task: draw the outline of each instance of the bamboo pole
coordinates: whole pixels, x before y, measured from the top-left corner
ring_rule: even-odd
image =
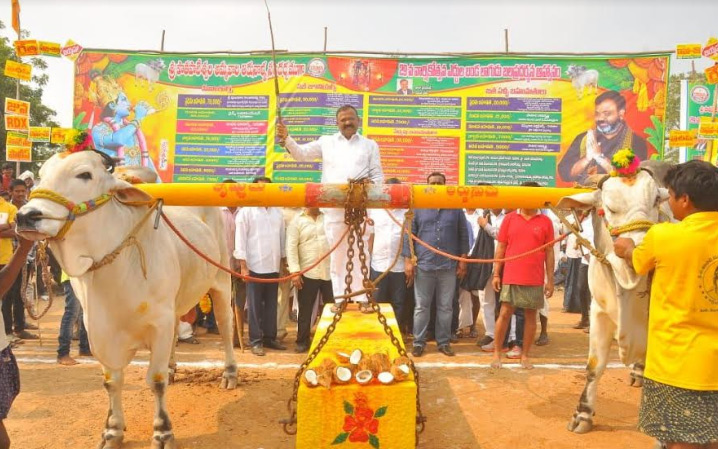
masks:
[[[316,183],[296,184],[266,183],[200,183],[196,184],[139,184],[134,186],[156,198],[163,200],[165,205],[171,206],[284,207],[320,207],[341,208],[345,206],[348,184],[320,184]],[[413,204],[413,208],[444,208],[448,209],[475,208],[543,208],[547,202],[555,205],[563,197],[584,192],[592,192],[588,189],[505,186],[450,186],[396,184],[392,185],[372,185],[368,187],[367,208],[408,208]]]
[[[636,55],[645,57],[655,55],[671,54],[675,53],[675,49],[670,50],[609,52],[596,52],[592,53],[584,52],[487,52],[405,52],[395,51],[391,52],[370,50],[331,50],[331,55],[339,56],[348,55],[363,55],[392,58],[399,56],[409,56],[460,57],[483,56],[487,57],[500,56],[532,57],[536,56],[555,57],[567,56],[565,57],[584,56],[595,57]],[[218,55],[270,55],[273,50],[247,50],[239,51],[227,50],[205,51],[200,50],[192,51],[159,52],[155,50],[140,49],[136,50],[104,48],[86,48],[82,51],[89,52],[95,51],[106,52],[153,54],[176,55],[180,56],[187,55],[193,56]],[[309,55],[325,55],[325,51],[291,51],[276,49],[275,52],[280,52],[288,56]]]

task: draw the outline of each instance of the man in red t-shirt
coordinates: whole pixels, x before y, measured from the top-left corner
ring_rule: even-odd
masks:
[[[534,368],[527,358],[536,333],[536,311],[543,306],[544,299],[552,296],[554,288],[553,274],[554,260],[553,246],[549,245],[542,250],[511,261],[495,263],[492,282],[494,289],[500,293],[501,308],[495,331],[495,341],[499,342],[503,341],[512,316],[516,308],[523,308],[525,313],[523,347],[521,349],[521,366],[526,369]],[[550,242],[554,239],[553,222],[537,209],[521,209],[507,215],[502,223],[497,237],[498,243],[495,253],[495,259],[501,259],[526,253]],[[501,368],[501,345],[495,345],[492,368]],[[536,182],[525,182],[521,186],[532,187],[540,187]]]

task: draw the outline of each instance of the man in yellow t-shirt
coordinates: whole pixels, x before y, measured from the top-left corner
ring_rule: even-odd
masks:
[[[615,253],[632,264],[637,273],[645,274],[654,269],[650,302],[648,341],[644,385],[639,420],[640,430],[666,444],[669,449],[697,448],[718,449],[718,169],[708,163],[694,160],[671,168],[666,175],[666,183],[669,189],[669,204],[674,216],[681,223],[665,223],[652,226],[639,246],[635,247],[631,239],[619,238],[614,243]]]
[[[17,209],[12,203],[0,196],[0,268],[8,264],[13,254],[13,238],[15,237],[14,226]],[[12,301],[2,302],[3,327],[2,331],[9,336],[13,340],[15,340],[12,330],[13,322]]]

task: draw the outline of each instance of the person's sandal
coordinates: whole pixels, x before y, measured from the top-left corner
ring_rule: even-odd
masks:
[[[200,342],[195,336],[191,336],[187,338],[178,338],[179,343],[193,344],[195,345],[200,343]]]

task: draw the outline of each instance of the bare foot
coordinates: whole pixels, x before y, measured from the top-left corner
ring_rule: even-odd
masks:
[[[75,365],[79,363],[74,359],[68,355],[66,356],[58,357],[57,362],[62,365],[69,366]]]
[[[521,367],[522,368],[526,370],[530,370],[534,368],[533,364],[527,359],[529,358],[522,358],[520,363]]]
[[[502,364],[500,356],[499,357],[495,357],[491,364],[491,368],[494,369],[500,369],[502,368]]]

